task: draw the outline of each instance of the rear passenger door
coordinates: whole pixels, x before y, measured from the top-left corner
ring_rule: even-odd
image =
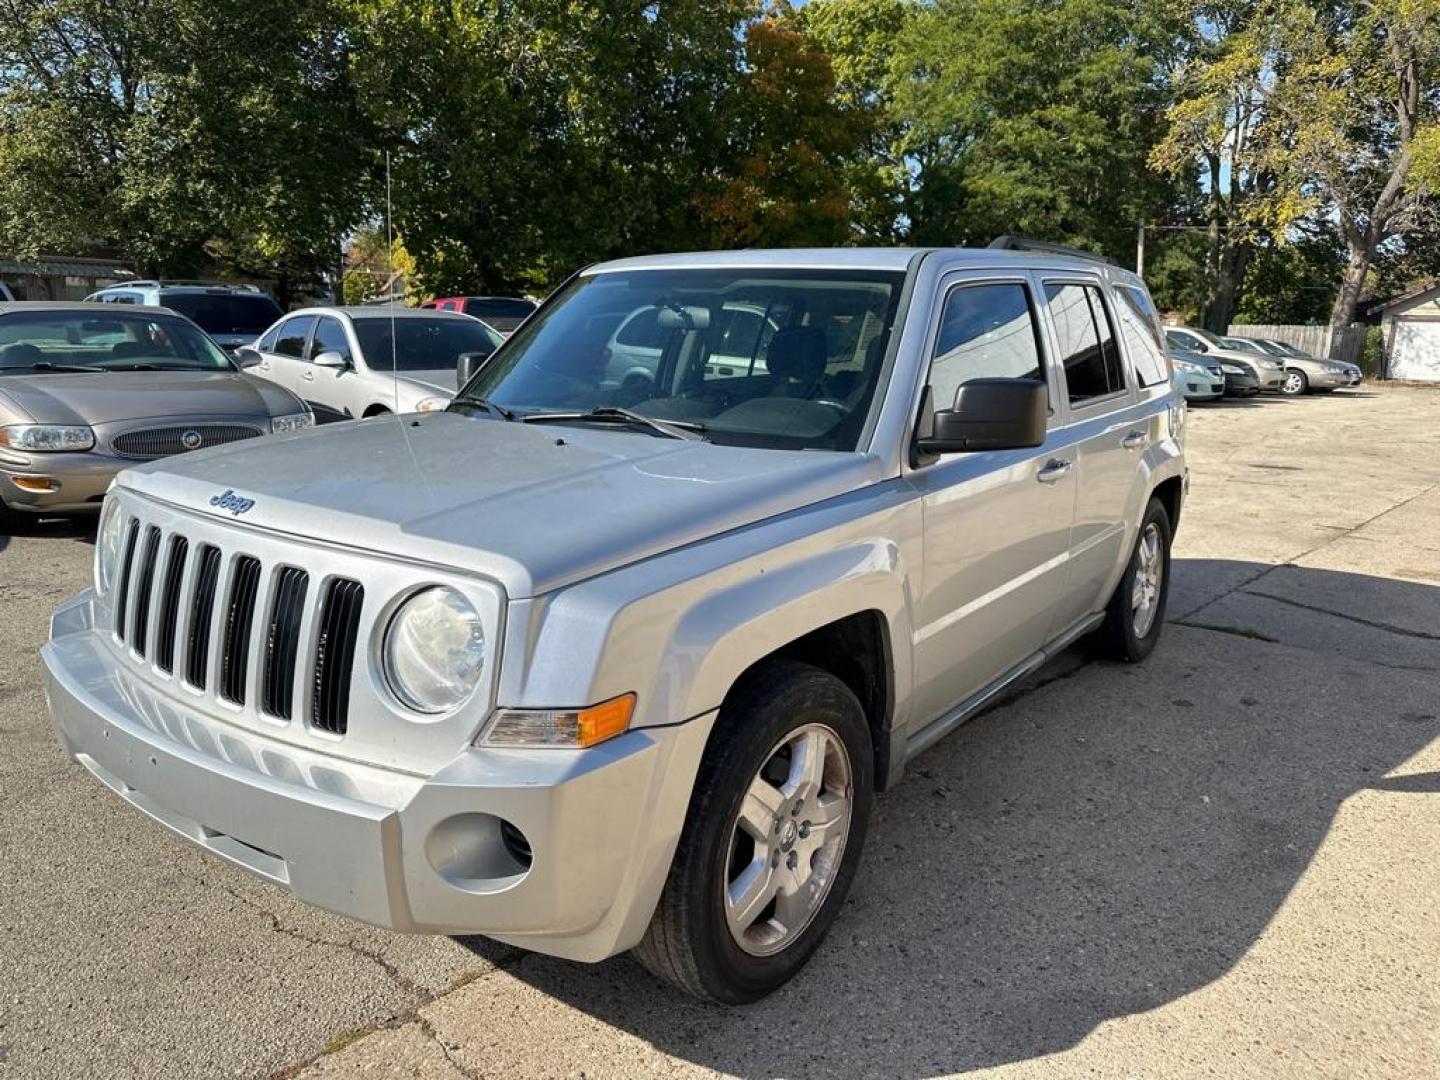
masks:
[[[1052,637],[1063,633],[1104,605],[1115,582],[1122,556],[1129,553],[1129,506],[1141,468],[1139,459],[1154,436],[1150,424],[1134,415],[1135,391],[1120,348],[1116,314],[1109,294],[1098,278],[1044,276],[1045,311],[1062,375],[1068,419],[1062,433],[1066,459],[1074,462],[1077,482],[1075,510],[1064,590],[1055,615]]]
[[[916,713],[921,724],[937,719],[1033,655],[1045,643],[1065,574],[1076,485],[1073,467],[1057,449],[1056,428],[1063,418],[1051,365],[1046,362],[1035,281],[1023,270],[1013,275],[957,273],[943,279],[937,326],[932,330],[929,381],[934,408],[949,407],[960,384],[979,377],[1040,378],[1049,386],[1050,414],[1046,443],[1033,449],[946,454],[907,473],[922,499],[924,554],[915,636]]]

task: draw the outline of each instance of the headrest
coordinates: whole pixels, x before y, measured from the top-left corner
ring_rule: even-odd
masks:
[[[805,383],[814,383],[824,376],[829,346],[824,331],[816,327],[803,326],[782,329],[775,332],[770,341],[766,356],[767,370],[773,377]]]
[[[119,359],[143,357],[152,354],[157,351],[141,342],[133,341],[123,341],[115,344],[111,349],[112,358]]]
[[[11,343],[0,349],[0,366],[28,366],[43,360],[43,354],[37,346],[27,342]]]

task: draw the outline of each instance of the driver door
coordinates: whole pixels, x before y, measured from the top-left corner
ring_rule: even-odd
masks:
[[[354,370],[354,353],[345,326],[335,317],[322,315],[318,319],[307,349],[300,373],[300,393],[318,413],[325,413],[328,420],[359,415],[365,404],[356,400],[359,381]],[[326,367],[315,364],[313,359],[326,352],[338,353],[345,362],[343,367]]]

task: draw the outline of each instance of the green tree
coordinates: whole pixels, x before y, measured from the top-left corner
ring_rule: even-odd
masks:
[[[391,154],[394,225],[414,256],[425,287],[436,292],[506,291],[550,287],[583,263],[612,255],[694,246],[700,220],[694,198],[732,157],[726,127],[739,86],[741,39],[735,31],[754,8],[748,0],[674,0],[661,4],[606,0],[580,5],[567,0],[485,0],[465,5],[438,4],[432,0],[348,0],[355,17],[354,40],[365,62],[355,70],[370,114],[382,129]]]
[[[1364,3],[1287,4],[1282,8],[1288,51],[1285,63],[1277,70],[1268,121],[1261,127],[1263,165],[1278,177],[1274,195],[1264,205],[1271,225],[1281,229],[1306,216],[1334,216],[1348,252],[1343,274],[1328,321],[1336,328],[1350,324],[1378,254],[1394,237],[1430,235],[1432,244],[1437,220],[1433,196],[1440,193],[1440,0],[1370,0]]]
[[[1244,323],[1275,324],[1321,324],[1329,318],[1346,260],[1344,245],[1333,226],[1320,220],[1303,232],[1297,231],[1283,242],[1261,240],[1247,266],[1242,299],[1233,321]]]
[[[21,255],[105,246],[120,250],[147,273],[195,273],[219,266],[296,283],[338,263],[338,239],[361,213],[366,135],[350,83],[346,33],[331,0],[176,0],[162,5],[140,0],[0,0],[0,247]]]
[[[1039,238],[1069,241],[1130,259],[1138,222],[1168,201],[1168,184],[1145,167],[1165,102],[1167,65],[1176,48],[1178,29],[1162,4],[1095,0],[939,0],[921,9],[905,28],[888,73],[893,107],[910,119],[905,161],[916,171],[918,189],[908,201],[908,236],[918,243],[985,243],[998,233],[1017,232]]]

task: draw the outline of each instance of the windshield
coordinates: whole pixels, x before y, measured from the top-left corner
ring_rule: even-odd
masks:
[[[162,305],[190,319],[209,334],[238,334],[257,335],[282,314],[276,302],[262,294],[214,294],[198,293],[164,293],[159,301]]]
[[[451,315],[419,316],[406,314],[392,318],[381,316],[354,317],[353,324],[367,365],[371,370],[409,372],[457,368],[459,354],[470,352],[492,352],[503,339],[487,326],[473,319]],[[394,330],[392,357],[392,322]]]
[[[101,370],[131,370],[138,369],[234,371],[231,361],[207,336],[182,319],[161,315],[105,311],[98,316],[90,312],[14,311],[0,315],[0,376],[58,369]]]
[[[1249,339],[1234,337],[1224,337],[1219,339],[1220,344],[1227,349],[1242,351],[1257,355],[1266,356],[1266,351],[1259,344]]]
[[[520,416],[622,407],[648,418],[698,423],[712,442],[765,448],[855,450],[872,409],[904,276],[901,272],[817,271],[756,267],[745,269],[677,269],[621,271],[582,277],[527,323],[465,388],[465,396],[483,398]]]

